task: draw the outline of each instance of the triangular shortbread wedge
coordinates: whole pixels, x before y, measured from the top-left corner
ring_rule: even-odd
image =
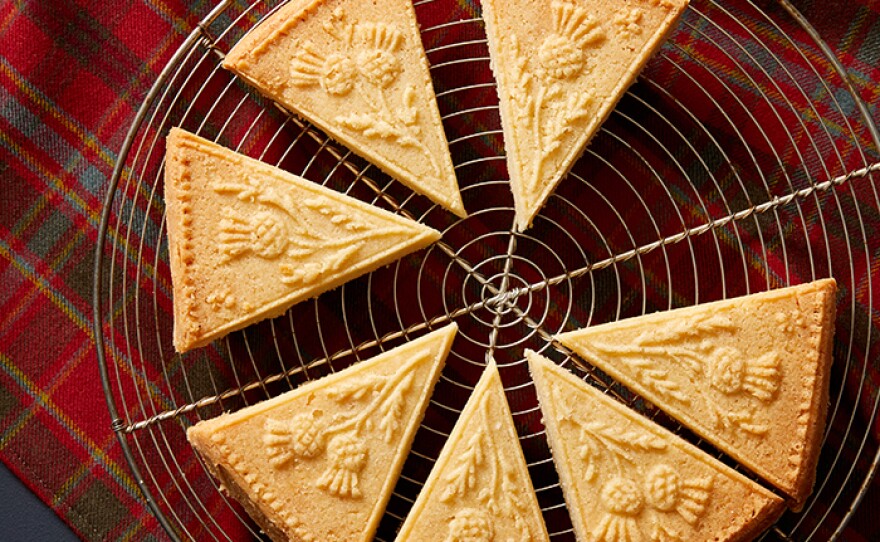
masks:
[[[396,540],[417,542],[468,540],[513,540],[525,542],[549,541],[539,505],[532,485],[497,368],[493,361],[485,370],[454,427],[413,507],[400,530]]]
[[[174,346],[182,353],[263,319],[279,315],[296,303],[314,296],[426,246],[440,238],[438,231],[382,210],[241,154],[179,129],[172,129],[167,139],[165,171],[165,194],[171,271],[174,296]]]
[[[620,540],[714,542],[750,540],[769,526],[785,508],[782,499],[673,434],[612,399],[549,360],[531,351],[526,352],[537,392],[549,443],[578,541]]]
[[[365,541],[372,540],[456,333],[454,323],[421,338],[286,393],[235,412],[197,423],[187,431],[187,438],[202,457],[209,471],[276,542]]]
[[[563,344],[681,422],[788,495],[797,510],[812,491],[826,413],[834,326],[836,284],[832,278],[806,284],[624,320],[562,334],[556,338]]]
[[[282,7],[239,41],[224,59],[223,66],[239,75],[263,94],[309,121],[398,180],[461,217],[466,216],[437,105],[427,62],[411,0],[383,0],[379,3],[356,0],[293,0]]]
[[[688,4],[686,0],[484,0],[482,6],[493,70],[497,81],[508,168],[515,205],[517,228],[527,230],[536,215],[648,60],[661,45]]]

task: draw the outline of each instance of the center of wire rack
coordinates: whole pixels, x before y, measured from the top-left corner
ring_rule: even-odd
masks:
[[[481,299],[485,301],[487,309],[502,318],[510,314],[518,307],[522,313],[528,313],[532,303],[531,294],[524,296],[522,288],[529,284],[520,276],[500,273],[489,278],[487,283],[481,287]],[[521,297],[525,297],[525,301],[520,305]],[[521,319],[522,315],[517,315],[517,319]]]
[[[475,265],[462,284],[462,295],[467,305],[481,304],[482,308],[472,312],[472,316],[483,325],[489,328],[509,328],[522,323],[524,317],[537,309],[534,297],[528,289],[529,281],[525,276],[540,273],[540,269],[532,263],[524,261],[514,256],[499,255],[489,258]],[[520,267],[529,267],[521,270]]]
[[[459,332],[468,337],[473,343],[491,351],[497,348],[504,348],[527,343],[544,323],[553,304],[548,289],[534,289],[532,285],[548,280],[545,270],[532,259],[524,257],[511,251],[492,254],[467,268],[467,273],[460,284],[460,294],[450,297],[451,292],[445,293],[449,306],[466,306],[473,325],[464,325]]]

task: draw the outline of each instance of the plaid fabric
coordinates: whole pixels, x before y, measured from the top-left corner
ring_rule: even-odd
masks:
[[[142,1],[18,1],[0,4],[0,169],[3,185],[0,208],[0,271],[3,276],[0,307],[0,458],[86,540],[149,540],[166,538],[159,524],[149,513],[112,431],[98,372],[90,318],[93,256],[104,195],[120,148],[139,105],[171,55],[212,6],[212,2]],[[854,87],[868,105],[875,122],[880,122],[880,5],[870,0],[818,0],[796,2],[847,67]],[[880,487],[876,482],[842,540],[880,540],[880,527],[871,514],[880,502]],[[865,284],[868,276],[875,277],[878,252],[852,284]],[[880,315],[856,314],[853,320],[866,321],[876,334]],[[682,39],[681,45],[699,59],[699,41]],[[476,14],[474,2],[459,0],[462,13]],[[647,277],[653,288],[662,292],[665,277]],[[860,397],[862,407],[869,415],[873,397]],[[842,323],[843,337],[859,328]],[[880,282],[873,278],[876,311]],[[430,9],[422,8],[423,24],[431,17]],[[880,433],[876,427],[870,434],[875,443]],[[871,233],[875,235],[878,224],[874,215]],[[462,104],[440,103],[448,110]],[[876,392],[878,374],[870,374]],[[678,292],[683,300],[693,293]]]

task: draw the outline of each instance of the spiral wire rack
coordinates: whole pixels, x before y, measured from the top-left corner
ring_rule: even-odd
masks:
[[[393,539],[489,356],[497,360],[532,478],[553,540],[574,540],[570,525],[522,352],[528,347],[547,355],[731,465],[736,464],[551,340],[556,332],[834,275],[840,287],[829,412],[814,494],[800,513],[787,512],[763,537],[772,540],[821,540],[838,538],[867,490],[878,464],[878,443],[870,436],[879,406],[869,381],[879,353],[871,272],[878,249],[880,146],[878,131],[835,57],[794,7],[786,2],[693,0],[677,29],[617,107],[528,231],[515,232],[494,83],[478,6],[450,0],[415,1],[443,121],[469,217],[460,220],[418,196],[264,98],[219,66],[225,52],[246,32],[281,5],[222,1],[198,24],[165,66],[136,116],[119,157],[102,218],[95,265],[95,334],[113,428],[149,506],[173,539],[232,540],[262,535],[237,505],[221,493],[185,440],[185,429],[196,421],[270,397],[412,339],[451,320],[461,329],[378,531],[377,540]],[[171,297],[162,185],[164,137],[172,126],[180,126],[291,172],[439,229],[444,238],[433,246],[197,351],[180,356],[171,348]]]

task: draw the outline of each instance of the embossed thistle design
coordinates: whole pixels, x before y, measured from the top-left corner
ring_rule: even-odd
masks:
[[[326,437],[325,433],[326,425],[319,410],[310,412],[300,413],[290,420],[282,421],[271,419],[267,419],[263,440],[267,448],[270,463],[273,467],[282,468],[297,458],[308,459],[315,457],[324,451]]]
[[[364,439],[354,432],[347,432],[332,438],[328,444],[327,451],[329,465],[321,476],[316,482],[316,486],[338,496],[345,497],[362,497],[359,487],[359,474],[366,465],[367,461],[368,448]]]
[[[642,33],[642,28],[641,23],[643,15],[642,9],[638,8],[632,8],[628,9],[624,8],[613,17],[613,22],[618,29],[619,36],[623,39],[628,39],[633,37]]]
[[[705,511],[712,487],[712,479],[707,477],[690,479],[685,480],[670,466],[666,464],[659,464],[650,469],[644,483],[644,489],[648,504],[661,512],[676,511],[688,524],[695,525]]]
[[[629,477],[623,476],[614,476],[603,485],[600,494],[600,500],[606,513],[596,528],[595,535],[597,540],[607,542],[619,542],[643,539],[639,519],[643,513],[676,513],[691,526],[695,526],[705,512],[712,488],[712,478],[708,477],[683,480],[671,466],[661,463],[650,469],[642,487]],[[682,534],[659,522],[653,522],[649,540],[682,540]]]
[[[465,508],[456,513],[449,525],[449,530],[444,542],[492,542],[494,535],[494,530],[491,520],[484,511],[472,508]]]
[[[626,477],[616,476],[604,484],[600,493],[600,500],[607,512],[595,529],[594,535],[596,540],[604,542],[620,542],[641,539],[640,532],[636,518],[638,517],[644,505],[644,498],[635,482]]]
[[[727,395],[734,395],[740,392],[744,391],[761,400],[768,401],[773,398],[778,388],[780,375],[778,355],[774,352],[767,353],[756,359],[748,360],[743,359],[742,353],[735,349],[722,347],[717,349],[715,361],[709,368],[709,374],[712,386]]]
[[[329,398],[341,404],[357,406],[355,412],[327,417],[318,409],[301,413],[287,420],[267,419],[264,428],[263,440],[270,465],[277,469],[293,468],[300,461],[325,459],[326,467],[315,482],[315,486],[337,497],[344,498],[359,498],[363,496],[360,486],[361,474],[370,459],[370,438],[365,432],[377,427],[385,443],[390,444],[398,437],[403,425],[408,394],[414,383],[416,367],[430,355],[430,351],[421,351],[390,376],[368,375],[328,392]]]
[[[587,14],[585,10],[571,2],[563,1],[555,1],[551,5],[554,33],[545,38],[538,51],[538,59],[547,79],[570,79],[580,74],[585,68],[587,64],[587,56],[585,50],[588,46],[599,41],[604,38],[604,34],[595,20]]]
[[[404,71],[399,51],[405,40],[399,29],[383,22],[347,22],[343,9],[337,8],[323,27],[324,31],[341,46],[342,51],[324,55],[312,41],[306,41],[294,56],[290,66],[291,81],[297,87],[318,86],[331,96],[342,97],[354,91],[362,97],[365,105],[360,112],[336,116],[334,120],[345,128],[369,138],[385,139],[402,146],[415,148],[427,159],[438,177],[441,172],[439,163],[421,139],[418,110],[415,103],[415,88],[408,84],[397,95],[391,87]]]
[[[305,42],[295,55],[291,63],[291,80],[294,85],[302,87],[318,84],[324,91],[333,96],[345,96],[353,89],[358,75],[356,64],[348,57],[333,53],[325,57],[321,52],[312,42]]]
[[[375,228],[341,211],[327,197],[319,196],[297,199],[247,178],[243,180],[216,183],[213,188],[216,193],[235,196],[241,201],[256,206],[256,211],[246,214],[227,206],[219,223],[218,241],[222,257],[227,261],[250,254],[266,260],[277,260],[282,283],[292,287],[309,285],[328,273],[337,272],[344,268],[368,239],[405,234],[405,229],[397,227]]]
[[[237,303],[237,300],[227,285],[217,291],[212,293],[207,296],[206,301],[215,312],[227,309],[231,309],[235,307]]]
[[[584,480],[589,483],[599,484],[599,502],[604,513],[592,532],[595,540],[602,542],[619,542],[637,540],[667,541],[682,540],[681,535],[667,524],[662,518],[670,514],[677,515],[694,528],[704,514],[711,495],[713,481],[711,476],[687,478],[665,461],[657,462],[653,457],[661,458],[669,449],[667,442],[649,433],[601,421],[582,421],[570,415],[562,419],[576,426],[579,436],[577,451],[579,457],[584,463]],[[552,391],[563,412],[572,412],[557,389]],[[650,527],[649,533],[644,532],[645,527]]]
[[[757,404],[775,401],[782,377],[779,355],[773,351],[750,359],[738,348],[719,344],[711,338],[734,332],[739,328],[723,316],[705,315],[663,325],[641,334],[626,346],[609,345],[599,340],[590,342],[588,346],[590,357],[612,359],[626,364],[641,384],[665,399],[687,405],[697,398],[708,411],[716,428],[728,431],[737,431],[759,436],[766,434],[770,427],[759,419]],[[713,393],[728,397],[742,397],[752,400],[749,404],[731,409],[719,408]],[[678,365],[691,383],[688,394],[682,391],[680,383],[670,377],[669,371],[661,367],[668,364]]]
[[[533,147],[537,152],[530,174],[522,181],[532,194],[539,188],[539,182],[546,163],[561,145],[564,137],[572,130],[575,124],[586,117],[593,98],[590,91],[572,92],[560,83],[575,79],[588,69],[588,50],[594,45],[605,39],[605,32],[597,21],[588,15],[586,11],[572,2],[556,0],[551,4],[553,31],[541,44],[534,60],[522,52],[520,44],[515,34],[509,38],[514,67],[514,82],[511,97],[516,109],[515,114],[518,122],[530,136],[525,140],[514,143],[521,147]],[[529,69],[530,63],[537,61],[536,69]]]
[[[651,0],[651,4],[655,6],[659,6],[668,9],[673,9],[676,5],[675,0]]]
[[[395,54],[403,41],[403,37],[398,30],[384,23],[363,23],[355,26],[355,34],[360,40],[364,47],[357,53],[357,64],[361,72],[370,83],[380,88],[387,88],[396,80],[402,71],[402,67],[399,59]]]
[[[262,258],[273,259],[281,255],[288,246],[288,235],[285,225],[276,214],[263,209],[250,216],[245,217],[236,215],[226,209],[225,215],[220,222],[220,229],[218,238],[223,256],[228,260],[251,252]]]
[[[484,510],[480,513],[487,523],[486,529],[474,531],[488,535],[488,538],[466,538],[461,533],[466,531],[454,531],[450,525],[450,534],[447,540],[492,540],[492,531],[491,518],[510,518],[518,535],[517,540],[527,542],[535,539],[525,518],[529,508],[520,494],[520,485],[516,481],[517,474],[514,468],[504,460],[495,442],[494,435],[487,422],[490,418],[489,407],[490,394],[483,396],[477,415],[480,419],[479,428],[470,434],[464,452],[454,458],[452,467],[442,479],[443,487],[440,497],[441,502],[453,503],[459,498],[463,498],[476,489],[478,480],[482,475],[489,483],[481,489],[477,497]],[[463,519],[461,526],[471,525]],[[455,532],[459,533],[457,538],[451,538]]]

